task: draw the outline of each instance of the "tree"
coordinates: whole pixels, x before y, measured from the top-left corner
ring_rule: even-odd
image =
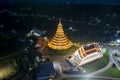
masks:
[[[117,66],[113,63],[112,67],[115,68]]]

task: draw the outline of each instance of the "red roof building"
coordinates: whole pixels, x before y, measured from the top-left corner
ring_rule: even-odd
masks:
[[[96,43],[91,43],[93,44],[89,44],[81,47],[74,53],[74,60],[78,62],[79,65],[82,65],[95,60],[101,58],[103,56],[100,48],[98,44]]]

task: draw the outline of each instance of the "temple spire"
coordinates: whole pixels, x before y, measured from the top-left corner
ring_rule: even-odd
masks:
[[[63,19],[59,18],[59,24],[61,24],[61,20]]]
[[[62,24],[61,20],[63,19],[59,18],[59,21],[58,26],[61,27],[62,27]]]
[[[61,24],[61,19],[59,19],[59,21],[57,29],[55,34],[52,39],[48,42],[48,46],[53,49],[60,50],[64,50],[70,48],[72,46],[72,42],[69,40],[68,39],[64,32],[62,22]]]

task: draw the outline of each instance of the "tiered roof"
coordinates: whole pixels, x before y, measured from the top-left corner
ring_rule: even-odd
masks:
[[[64,32],[62,22],[61,24],[61,20],[60,20],[55,34],[52,39],[48,42],[48,46],[53,49],[58,50],[64,50],[70,48],[72,46],[72,42],[69,40],[68,39]]]
[[[96,52],[100,52],[100,49],[97,43],[92,43],[94,44],[91,44],[84,46],[80,48],[79,49],[79,53],[81,58],[83,58],[88,55]]]

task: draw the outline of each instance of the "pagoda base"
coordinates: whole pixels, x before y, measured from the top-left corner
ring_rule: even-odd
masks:
[[[48,52],[49,52],[49,55],[54,56],[58,56],[59,54],[59,56],[72,54],[76,51],[78,47],[74,46],[72,46],[69,48],[64,50],[60,50],[52,49],[48,47],[46,47]]]

